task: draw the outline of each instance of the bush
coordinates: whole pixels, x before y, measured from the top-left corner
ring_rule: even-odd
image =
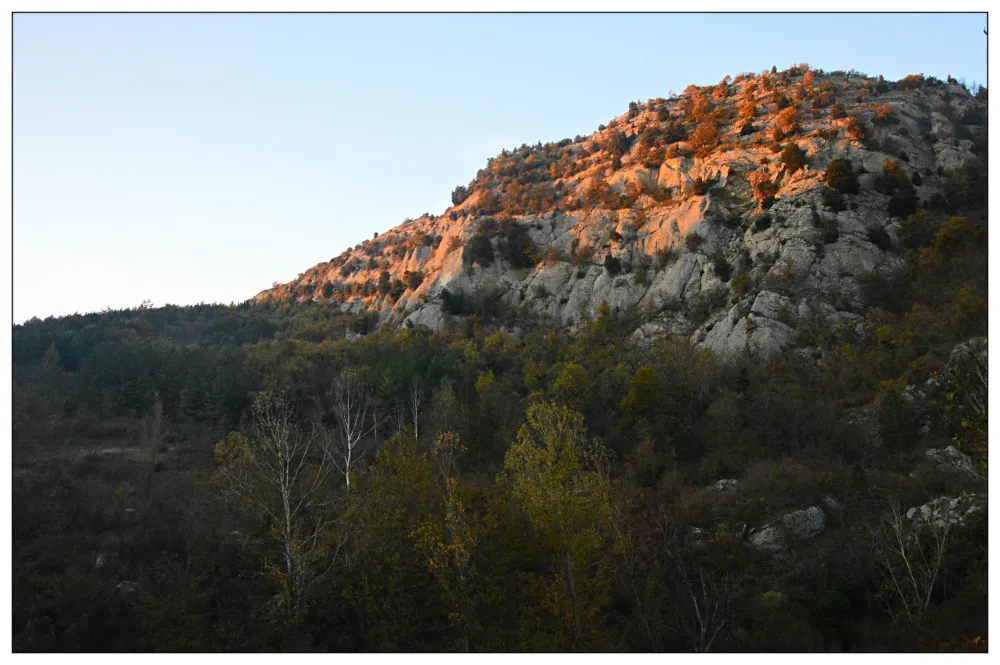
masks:
[[[710,119],[698,125],[689,139],[689,145],[694,150],[696,155],[703,156],[707,154],[719,144],[719,132],[715,124]]]
[[[927,247],[932,244],[935,234],[935,225],[932,216],[927,212],[920,210],[906,217],[902,222],[899,234],[901,243],[904,247],[911,248]]]
[[[884,251],[889,251],[892,247],[891,239],[886,230],[880,226],[875,226],[868,229],[867,234],[868,240],[880,249]]]
[[[781,162],[786,166],[789,174],[793,174],[802,168],[806,163],[806,156],[796,143],[789,143],[782,152],[780,158]]]
[[[842,194],[837,190],[830,187],[824,187],[821,192],[822,204],[834,212],[839,212],[847,209],[847,205]]]
[[[766,171],[761,170],[751,173],[748,178],[755,198],[760,202],[770,197],[774,197],[777,193],[777,187]]]
[[[380,273],[377,285],[377,293],[380,295],[385,295],[389,293],[391,289],[391,281],[390,274],[384,270]]]
[[[609,253],[605,256],[604,265],[605,270],[612,276],[618,275],[621,271],[621,264],[620,260]]]
[[[886,126],[892,122],[896,114],[894,107],[886,104],[876,107],[873,119],[873,123],[879,126]]]
[[[691,251],[695,251],[702,245],[703,239],[695,232],[689,232],[685,238],[685,246]]]
[[[887,212],[894,217],[904,218],[915,213],[917,209],[917,199],[915,193],[911,190],[905,190],[896,193],[891,196],[887,206]]]
[[[514,267],[519,269],[532,267],[536,265],[540,258],[538,251],[531,239],[525,226],[514,221],[507,219],[500,228],[501,236],[499,246],[501,255]]]
[[[870,133],[862,120],[856,116],[849,116],[845,129],[846,134],[849,139],[866,145],[870,139]]]
[[[421,271],[406,271],[404,277],[407,288],[411,290],[414,290],[422,284],[424,277]]]
[[[488,266],[494,261],[494,251],[490,240],[484,235],[477,233],[471,237],[464,247],[462,259],[465,266],[470,266],[475,262],[484,267]]]
[[[461,185],[456,187],[451,196],[451,198],[453,205],[459,205],[467,199],[469,195],[468,189],[464,186]]]
[[[730,286],[737,300],[740,299],[748,293],[750,286],[750,277],[748,271],[742,268],[733,278],[730,284]]]
[[[763,214],[754,218],[752,228],[754,232],[759,232],[770,228],[772,220],[769,214]]]
[[[880,432],[885,443],[891,450],[903,450],[913,446],[918,439],[919,429],[919,424],[916,410],[904,394],[907,385],[904,380],[883,382],[879,385],[878,408],[878,420]]]
[[[850,162],[846,159],[842,158],[838,158],[830,161],[826,173],[826,184],[833,189],[843,194],[856,194],[858,190],[858,179],[852,168]]]

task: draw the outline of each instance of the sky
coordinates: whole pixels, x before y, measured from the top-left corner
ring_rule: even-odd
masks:
[[[895,80],[913,72],[986,84],[986,14],[750,14],[368,15],[326,14],[16,14],[13,35],[13,321],[136,306],[148,299],[153,305],[240,302],[412,217],[445,210],[455,185],[467,184],[490,157],[507,148],[587,134],[626,111],[630,101],[666,96],[691,84],[712,85],[726,76],[803,63],[828,70],[851,68]]]

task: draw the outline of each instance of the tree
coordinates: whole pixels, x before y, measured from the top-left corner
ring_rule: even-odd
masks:
[[[690,147],[694,150],[696,155],[701,156],[707,155],[718,144],[719,138],[719,132],[713,121],[707,120],[697,126],[693,132],[689,140]]]
[[[329,456],[324,453],[314,432],[305,433],[294,422],[290,406],[283,397],[266,392],[258,395],[253,404],[251,424],[245,433],[232,432],[216,446],[216,481],[223,487],[223,492],[264,522],[268,536],[278,544],[280,564],[265,563],[265,573],[276,580],[280,588],[278,599],[284,620],[290,628],[301,621],[312,587],[332,570],[343,542],[331,535],[334,518],[330,503],[323,491],[330,472]]]
[[[415,441],[419,441],[419,415],[423,400],[423,391],[418,378],[415,376],[411,383],[408,398],[408,406],[413,423]]]
[[[548,585],[544,604],[560,623],[564,643],[574,648],[586,648],[584,626],[594,626],[600,609],[609,600],[610,586],[599,567],[608,554],[604,544],[608,535],[606,506],[610,503],[609,496],[611,485],[606,473],[607,450],[596,443],[588,446],[582,414],[555,404],[534,404],[527,410],[525,423],[518,432],[517,440],[506,452],[502,480],[512,499],[520,508],[545,550],[550,553],[554,577]]]
[[[796,143],[788,143],[780,155],[781,162],[786,166],[789,174],[793,174],[802,168],[806,163],[806,156]]]
[[[406,271],[404,276],[407,289],[414,290],[422,284],[424,277],[422,272],[418,271]]]
[[[466,187],[461,185],[456,187],[452,194],[451,198],[453,205],[457,206],[464,202],[468,197],[469,193]]]
[[[336,420],[335,433],[328,441],[327,451],[333,465],[344,478],[346,488],[350,492],[351,480],[351,473],[368,449],[362,448],[364,440],[374,433],[377,426],[373,395],[357,371],[353,369],[346,369],[335,379],[332,392],[333,409]]]
[[[876,597],[895,618],[899,607],[911,622],[920,618],[930,606],[933,592],[944,569],[946,549],[952,524],[946,518],[939,522],[933,519],[924,524],[909,524],[897,503],[892,502],[889,509],[878,526],[872,530],[872,549],[882,573],[882,583]]]
[[[478,626],[475,592],[473,584],[472,555],[478,540],[467,517],[458,479],[457,459],[466,451],[457,434],[446,432],[436,437],[431,454],[440,478],[441,509],[424,522],[414,533],[418,548],[425,554],[429,571],[433,573],[442,595],[449,619],[457,628],[459,650],[469,653],[471,634]]]
[[[794,134],[800,129],[797,111],[794,106],[789,106],[778,113],[775,122],[775,127],[779,129],[786,135]]]
[[[390,292],[392,284],[390,275],[388,271],[383,270],[379,276],[377,287],[377,292],[381,295],[386,295]]]
[[[588,401],[588,396],[592,383],[591,378],[586,369],[574,362],[569,362],[564,365],[551,387],[551,392],[557,401],[575,410],[580,410]]]
[[[844,194],[856,194],[858,190],[858,179],[851,166],[850,162],[844,158],[835,158],[829,163],[826,173],[826,182],[828,186]]]
[[[759,202],[763,202],[777,194],[778,188],[774,181],[772,181],[768,173],[762,169],[749,174],[748,178],[755,199]]]
[[[474,262],[484,267],[488,266],[494,261],[494,251],[489,238],[482,234],[478,233],[470,238],[463,250],[462,258],[463,262],[466,266],[471,266]]]

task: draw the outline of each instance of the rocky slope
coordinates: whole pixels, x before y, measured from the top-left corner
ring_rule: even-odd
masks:
[[[636,316],[638,339],[660,331],[683,335],[723,356],[750,349],[765,355],[789,346],[804,327],[859,326],[864,308],[861,281],[874,273],[890,276],[904,266],[900,255],[902,220],[918,208],[953,211],[976,204],[966,199],[970,181],[985,177],[986,99],[957,84],[913,75],[894,83],[852,72],[813,72],[806,66],[726,79],[713,87],[690,87],[677,97],[630,104],[629,111],[589,136],[521,148],[492,158],[468,186],[455,189],[453,206],[440,216],[426,215],[403,224],[256,296],[254,301],[313,300],[355,312],[371,311],[388,325],[442,328],[451,317],[488,306],[535,313],[570,327],[603,308]]]

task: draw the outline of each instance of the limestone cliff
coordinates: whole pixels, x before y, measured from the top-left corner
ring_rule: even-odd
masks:
[[[895,83],[851,72],[821,72],[802,67],[726,79],[714,86],[690,87],[677,97],[630,104],[629,112],[589,136],[504,151],[452,196],[455,204],[441,215],[411,220],[256,296],[255,300],[313,300],[355,312],[372,311],[388,325],[442,328],[451,317],[472,311],[485,302],[510,312],[529,311],[570,327],[607,306],[611,312],[635,315],[637,339],[661,332],[681,334],[723,356],[748,348],[768,355],[792,344],[801,325],[859,326],[865,308],[860,280],[874,273],[889,275],[901,269],[901,220],[919,208],[955,211],[975,204],[964,196],[970,179],[985,178],[986,99],[957,84],[913,75]],[[842,177],[827,174],[834,159]]]

